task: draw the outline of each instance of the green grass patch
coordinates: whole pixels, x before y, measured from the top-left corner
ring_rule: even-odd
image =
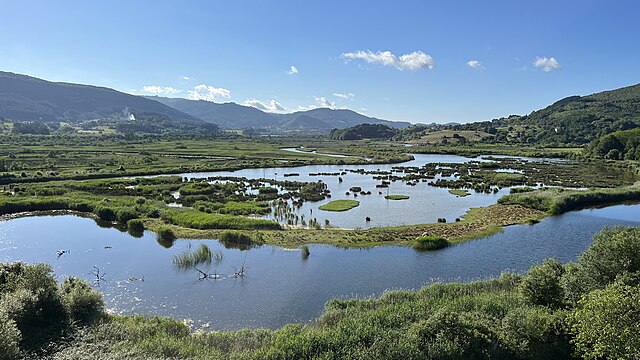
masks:
[[[320,210],[327,211],[346,211],[359,206],[360,202],[355,200],[335,200],[323,205],[319,207]]]
[[[386,198],[384,199],[391,200],[405,200],[410,198],[410,196],[406,195],[388,195],[384,197]]]
[[[464,189],[449,189],[448,192],[453,195],[455,195],[459,197],[465,197],[470,195],[470,193],[468,190]]]
[[[241,230],[264,229],[269,229],[273,230],[282,228],[278,223],[261,219],[256,219],[240,216],[221,214],[216,214],[204,213],[199,211],[186,209],[168,209],[163,212],[162,216],[163,220],[176,225],[197,229],[234,229]]]

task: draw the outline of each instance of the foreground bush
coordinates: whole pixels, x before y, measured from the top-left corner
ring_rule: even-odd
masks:
[[[17,353],[25,351],[38,351],[51,342],[57,341],[71,326],[75,322],[89,324],[103,311],[103,304],[101,295],[92,289],[85,281],[77,279],[67,279],[59,290],[56,280],[51,273],[51,266],[43,264],[29,265],[22,263],[12,263],[10,264],[0,264],[0,347],[1,353],[12,354],[9,358],[15,357]]]
[[[605,228],[594,236],[594,240],[590,247],[580,256],[577,264],[571,264],[566,267],[566,273],[561,280],[567,299],[575,305],[581,297],[594,290],[602,289],[619,278],[632,277],[640,274],[640,227],[625,228],[621,227]]]
[[[0,359],[18,359],[22,353],[20,349],[21,334],[15,322],[4,312],[0,311]]]
[[[519,287],[520,292],[523,296],[526,302],[532,305],[539,305],[552,307],[556,308],[561,306],[564,302],[564,291],[560,284],[561,277],[564,273],[564,269],[561,263],[554,259],[548,259],[541,264],[533,266],[529,271],[527,275],[523,280]]]
[[[628,286],[618,281],[602,290],[597,290],[587,295],[580,303],[580,307],[574,311],[570,318],[571,328],[575,334],[575,344],[579,353],[587,359],[640,359],[640,286]]]
[[[69,277],[63,282],[60,288],[60,292],[62,295],[62,301],[67,311],[69,319],[74,322],[78,322],[84,324],[88,324],[94,321],[99,315],[103,313],[104,307],[103,299],[101,293],[93,290],[87,282],[83,280],[73,277]]]

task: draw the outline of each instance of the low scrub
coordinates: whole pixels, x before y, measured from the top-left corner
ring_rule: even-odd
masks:
[[[446,239],[440,236],[434,235],[430,235],[426,236],[422,236],[417,238],[413,247],[418,250],[434,250],[441,249],[449,245]]]

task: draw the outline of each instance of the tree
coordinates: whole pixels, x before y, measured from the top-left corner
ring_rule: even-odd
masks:
[[[612,150],[616,150],[620,152],[624,151],[624,146],[620,140],[614,135],[610,134],[602,138],[597,145],[596,150],[599,156],[604,157]]]

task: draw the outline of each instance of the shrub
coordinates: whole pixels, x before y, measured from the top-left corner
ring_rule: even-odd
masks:
[[[176,239],[175,235],[172,230],[168,227],[164,226],[162,226],[158,228],[157,233],[157,237],[159,240],[166,241],[172,241]]]
[[[123,224],[127,224],[129,220],[137,218],[138,216],[137,212],[132,208],[128,207],[124,207],[122,208],[121,208],[117,211],[116,216],[117,221]]]
[[[21,334],[14,321],[8,317],[6,313],[0,311],[0,358],[10,360],[21,358],[21,351],[19,345],[21,338]]]
[[[580,256],[577,263],[568,267],[566,274],[562,277],[561,282],[565,290],[566,296],[571,303],[576,304],[582,295],[597,289],[602,289],[620,277],[640,273],[640,227],[627,228],[621,227],[605,228],[594,236],[594,240],[590,247]]]
[[[116,214],[114,210],[109,207],[103,206],[99,206],[95,208],[94,212],[101,220],[108,221],[115,221],[116,219]]]
[[[87,324],[91,323],[95,320],[97,316],[101,314],[104,308],[104,302],[100,293],[92,289],[90,285],[85,281],[74,277],[69,277],[63,282],[60,289],[62,300],[71,321]]]
[[[460,314],[450,310],[443,309],[430,316],[427,320],[418,321],[409,328],[408,335],[418,346],[424,358],[439,359],[472,359],[491,358],[501,351],[489,328],[490,325],[484,323],[483,319],[471,316],[465,313]]]
[[[536,307],[520,307],[510,311],[502,320],[500,327],[500,338],[507,346],[511,350],[521,359],[570,359],[572,350],[568,335],[565,331],[564,320],[562,314],[551,309]]]
[[[132,219],[127,222],[127,228],[129,232],[136,233],[140,233],[144,231],[145,229],[143,221],[139,219]]]
[[[434,235],[429,235],[423,236],[417,238],[413,247],[418,250],[435,250],[443,248],[449,245],[446,239],[440,236]]]
[[[560,279],[564,273],[564,269],[561,263],[554,259],[547,259],[541,264],[536,265],[531,268],[528,273],[523,279],[519,287],[519,291],[526,303],[533,305],[540,305],[555,308],[560,307],[564,302],[564,294],[563,289],[560,284]]]
[[[36,348],[56,337],[68,324],[66,313],[59,296],[56,279],[51,275],[51,266],[45,264],[27,265],[23,263],[14,263],[10,264],[0,264],[0,313],[4,313],[7,317],[13,321],[22,335],[22,345],[27,348]]]
[[[220,236],[220,240],[224,242],[236,244],[251,244],[252,242],[252,238],[248,235],[238,231],[223,231]]]
[[[580,303],[580,307],[573,311],[569,318],[571,329],[575,335],[574,342],[577,350],[585,359],[640,359],[640,306],[640,287],[624,285],[619,281],[601,290],[597,290],[587,295]]]

